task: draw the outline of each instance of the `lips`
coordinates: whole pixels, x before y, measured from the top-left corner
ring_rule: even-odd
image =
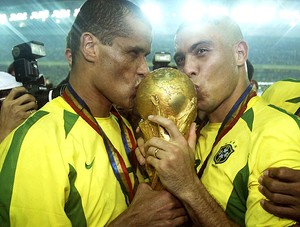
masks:
[[[205,97],[203,93],[203,90],[199,88],[201,87],[195,85],[196,90],[197,94],[197,98],[198,104],[202,99],[203,101],[204,96]]]
[[[132,99],[135,104],[136,101],[137,87],[136,87],[131,90],[133,91],[130,97],[131,101]]]
[[[198,99],[200,95],[200,90],[199,86],[195,85],[195,87],[197,94]]]

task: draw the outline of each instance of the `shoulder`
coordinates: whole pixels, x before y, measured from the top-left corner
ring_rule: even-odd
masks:
[[[61,136],[66,135],[66,131],[70,131],[77,122],[79,117],[76,113],[72,111],[71,107],[60,97],[59,97],[49,102],[44,106],[27,119],[21,126],[16,129],[14,133],[14,137],[22,138],[26,139],[31,140],[35,138],[40,141],[44,140],[49,141],[53,136],[53,138]]]
[[[287,95],[294,94],[292,93],[299,95],[300,84],[300,80],[294,79],[284,79],[286,80],[281,80],[276,82],[271,85],[263,92],[262,97],[265,99],[276,97],[282,95],[286,96]]]
[[[292,79],[287,79],[285,80],[277,81],[271,85],[263,92],[262,97],[267,101],[274,104],[282,102],[292,98],[299,97],[300,95],[300,80]]]
[[[257,101],[255,103],[252,107],[252,111],[253,111],[258,121],[260,119],[264,121],[264,124],[273,124],[277,122],[279,124],[284,124],[290,122],[290,124],[297,126],[299,129],[300,125],[299,121],[299,117],[288,112],[286,110],[274,105],[269,103],[266,101],[261,97],[256,97]]]

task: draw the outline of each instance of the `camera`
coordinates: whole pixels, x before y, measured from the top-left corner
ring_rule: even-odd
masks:
[[[43,43],[35,41],[30,41],[30,42],[17,45],[17,46],[13,47],[12,52],[12,53],[14,60],[14,64],[13,62],[14,67],[16,80],[19,82],[21,82],[25,85],[29,84],[31,85],[35,84],[39,84],[39,71],[37,61],[36,59],[47,56],[46,55],[45,49]]]
[[[45,57],[46,53],[44,45],[42,42],[34,41],[24,43],[20,44],[13,47],[12,53],[14,60],[13,64],[14,68],[16,81],[21,82],[28,91],[31,94],[36,97],[38,108],[40,108],[47,103],[47,102],[60,95],[64,89],[64,85],[55,88],[50,90],[45,86],[45,80],[43,76],[40,76],[39,69],[37,62],[37,59],[40,58]]]
[[[169,64],[170,63],[172,58],[170,53],[168,52],[156,52],[153,57],[153,62],[152,60],[153,66],[153,70],[164,67],[170,67]]]

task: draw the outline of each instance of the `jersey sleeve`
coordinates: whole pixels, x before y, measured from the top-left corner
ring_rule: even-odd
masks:
[[[28,226],[38,226],[43,223],[47,226],[71,226],[71,223],[64,211],[65,204],[69,190],[68,169],[63,162],[60,153],[60,148],[54,133],[49,132],[46,125],[34,124],[45,116],[46,112],[39,112],[32,117],[22,125],[2,143],[0,147],[1,157],[0,190],[1,224],[15,226],[24,226],[24,222]]]
[[[250,170],[251,170],[248,184],[249,190],[249,195],[247,201],[246,226],[290,226],[296,223],[292,221],[280,218],[270,214],[263,209],[260,204],[260,200],[265,197],[259,192],[258,188],[259,186],[258,179],[267,168],[274,167],[288,167],[296,169],[300,169],[300,140],[299,121],[295,124],[294,120],[291,118],[284,121],[280,120],[267,123],[262,127],[269,127],[269,129],[265,129],[263,135],[259,135],[254,139],[256,140],[252,155],[250,157],[249,162]]]

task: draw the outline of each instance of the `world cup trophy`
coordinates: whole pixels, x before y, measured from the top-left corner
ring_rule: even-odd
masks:
[[[159,68],[149,73],[145,79],[140,84],[137,92],[136,101],[136,109],[140,115],[141,119],[139,126],[145,142],[153,137],[160,137],[168,141],[170,140],[170,137],[164,128],[161,126],[148,120],[148,115],[159,115],[165,117],[174,121],[178,129],[184,136],[188,133],[191,123],[195,121],[197,114],[197,94],[194,85],[187,75],[174,68]],[[151,187],[155,190],[161,190],[163,187],[154,168],[146,163],[146,171],[149,177]]]

